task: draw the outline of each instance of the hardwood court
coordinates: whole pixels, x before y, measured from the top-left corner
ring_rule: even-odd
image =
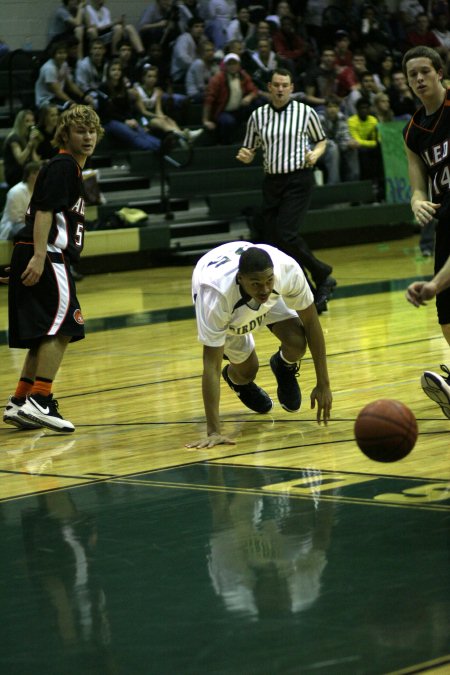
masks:
[[[25,675],[80,673],[231,674],[330,673],[338,675],[375,673],[450,672],[450,581],[448,528],[450,503],[449,422],[420,389],[420,373],[449,361],[449,351],[437,325],[434,305],[417,310],[405,302],[404,290],[409,281],[432,273],[432,261],[419,257],[416,239],[328,250],[320,256],[332,262],[340,286],[321,320],[326,336],[334,403],[329,426],[318,426],[308,404],[315,373],[308,354],[301,367],[302,409],[297,415],[284,412],[279,405],[264,417],[249,412],[224,384],[220,397],[225,433],[234,437],[237,445],[187,451],[183,444],[202,435],[201,358],[190,295],[191,267],[185,266],[86,277],[77,287],[88,329],[87,339],[70,347],[54,389],[64,415],[77,426],[74,435],[19,431],[2,424],[0,432],[0,529],[3,543],[2,578],[9,580],[3,616],[8,639],[0,657],[1,672]],[[416,448],[403,461],[384,465],[369,460],[358,450],[353,437],[354,419],[363,405],[378,398],[398,398],[414,411],[420,428]],[[1,385],[5,401],[15,384],[24,354],[6,348],[6,289],[0,289]],[[255,335],[261,367],[257,382],[276,398],[276,386],[268,362],[277,345],[268,330]]]

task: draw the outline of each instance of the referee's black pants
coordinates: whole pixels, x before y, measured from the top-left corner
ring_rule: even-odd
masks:
[[[321,284],[332,271],[332,267],[316,258],[306,242],[300,235],[311,199],[312,191],[315,184],[313,170],[306,169],[287,174],[266,174],[263,183],[262,239],[266,243],[272,244],[292,257],[300,264],[304,271],[309,272],[316,287]]]

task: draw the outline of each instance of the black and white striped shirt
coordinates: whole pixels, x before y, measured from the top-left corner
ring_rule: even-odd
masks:
[[[306,153],[312,149],[313,145],[326,138],[319,118],[315,110],[301,102],[292,99],[287,105],[282,108],[277,109],[269,103],[257,108],[252,114],[248,122],[243,147],[254,149],[262,145],[264,157],[264,171],[269,174],[287,174],[305,168],[305,161]]]

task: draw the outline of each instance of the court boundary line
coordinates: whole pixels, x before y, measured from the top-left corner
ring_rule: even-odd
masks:
[[[225,457],[205,460],[197,460],[167,467],[163,467],[126,474],[87,474],[83,476],[70,476],[47,473],[42,474],[0,469],[0,474],[10,474],[22,476],[34,476],[47,478],[80,480],[73,485],[61,486],[0,498],[0,503],[33,497],[39,495],[47,494],[64,490],[76,489],[106,482],[132,481],[135,477],[165,471],[170,471],[197,465],[206,467],[210,462],[212,466],[220,466],[231,468],[278,470],[287,470],[300,473],[313,467],[262,466],[255,467],[244,464],[227,463]],[[388,479],[405,480],[429,483],[436,483],[445,482],[450,479],[425,478],[361,472],[341,470],[323,469],[316,469],[323,474],[336,474],[366,476],[381,479]],[[408,508],[414,504],[394,504],[398,506]],[[176,488],[177,484],[172,483],[167,485]],[[135,483],[143,482],[136,478]],[[441,512],[446,509],[433,509]],[[155,480],[151,483],[155,485]],[[267,489],[264,494],[268,493]]]

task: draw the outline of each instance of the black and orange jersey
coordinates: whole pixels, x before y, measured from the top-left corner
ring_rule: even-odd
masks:
[[[423,106],[419,108],[403,130],[404,139],[408,148],[423,160],[429,178],[430,194],[431,201],[442,205],[437,211],[436,216],[439,220],[447,219],[450,215],[450,89],[447,89],[446,95],[442,105],[434,114],[427,115]]]
[[[49,234],[47,248],[49,252],[63,252],[71,260],[76,262],[79,258],[84,242],[85,195],[81,168],[73,157],[69,153],[61,152],[42,167],[38,175],[31,200],[26,214],[25,227],[20,234],[21,239],[32,240],[34,223],[36,211],[51,211],[53,215],[52,223]]]

